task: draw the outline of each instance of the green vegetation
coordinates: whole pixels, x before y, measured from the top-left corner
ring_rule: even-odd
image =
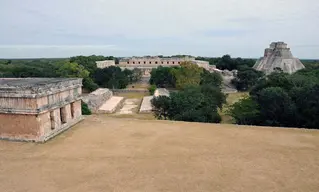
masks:
[[[175,81],[174,77],[172,73],[172,70],[175,68],[168,67],[164,67],[160,66],[157,68],[152,69],[151,73],[150,84],[153,84],[160,88],[174,88],[175,86]]]
[[[97,84],[101,87],[109,88],[114,89],[122,89],[126,88],[128,84],[138,81],[141,77],[141,71],[137,69],[132,70],[134,71],[126,70],[122,70],[118,67],[114,66],[112,66],[102,69],[97,69],[93,75],[93,78]]]
[[[258,81],[260,79],[264,76],[264,73],[256,70],[252,68],[246,68],[239,71],[238,72],[236,78],[232,80],[232,84],[235,85],[237,90],[242,91],[247,91],[251,89]]]
[[[201,75],[204,69],[190,62],[183,62],[179,65],[182,67],[178,68],[174,68],[171,72],[175,79],[176,80],[175,85],[177,89],[183,89],[188,86],[197,86],[200,84],[201,80]]]
[[[278,70],[270,75],[259,80],[257,84],[252,89],[250,92],[250,96],[241,100],[237,103],[233,104],[229,110],[229,114],[235,119],[237,124],[243,124],[269,126],[290,127],[311,128],[318,129],[319,125],[319,119],[317,118],[319,113],[319,67],[311,67],[299,71],[293,75],[286,74]]]
[[[170,97],[162,96],[156,97],[151,101],[154,108],[155,117],[159,119],[166,119],[179,121],[202,122],[220,123],[221,119],[217,109],[221,109],[226,100],[225,95],[221,91],[221,79],[220,75],[205,71],[197,66],[187,62],[182,63],[180,68],[173,69],[171,73],[167,73],[168,75],[172,75],[176,81],[176,88],[180,91],[171,93]],[[162,77],[161,77],[161,79],[167,79]],[[156,72],[152,73],[156,75]]]
[[[150,95],[154,95],[155,90],[157,89],[156,85],[152,85],[148,88]]]
[[[81,106],[82,114],[85,115],[91,115],[92,114],[90,109],[89,109],[87,104],[83,102],[81,102]]]
[[[36,77],[45,77],[49,78],[56,77],[72,78],[70,77],[79,78],[83,78],[83,87],[89,91],[93,91],[99,87],[114,88],[125,88],[129,84],[138,81],[141,77],[142,74],[140,70],[136,69],[132,71],[126,70],[122,70],[118,67],[111,67],[104,69],[97,69],[95,62],[100,60],[115,59],[114,57],[110,57],[98,56],[93,55],[88,57],[84,56],[80,56],[72,57],[69,59],[28,59],[6,60],[0,60],[0,77],[13,77],[17,78]]]
[[[254,59],[249,59],[235,58],[231,58],[231,56],[229,55],[224,55],[224,56],[217,58],[202,57],[198,57],[195,59],[200,60],[208,61],[210,64],[211,65],[216,65],[217,68],[223,70],[227,69],[228,70],[239,70],[239,71],[248,67],[251,68],[255,64],[256,60]]]

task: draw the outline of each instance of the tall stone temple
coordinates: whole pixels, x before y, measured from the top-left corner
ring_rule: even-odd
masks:
[[[257,61],[253,68],[259,71],[263,71],[267,75],[273,72],[275,68],[280,68],[283,72],[291,74],[301,69],[305,68],[305,67],[298,58],[294,58],[290,50],[290,48],[288,48],[286,43],[282,42],[275,42],[271,43],[269,48],[266,48],[264,53],[264,57],[262,57],[258,60]]]

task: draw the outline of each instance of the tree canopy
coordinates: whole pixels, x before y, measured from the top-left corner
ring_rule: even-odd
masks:
[[[191,62],[183,62],[179,65],[182,67],[178,68],[174,68],[172,69],[172,73],[175,79],[176,79],[176,83],[175,84],[177,89],[184,89],[185,87],[192,86],[198,86],[200,83],[201,79],[201,75],[203,71],[203,68],[199,67],[200,66],[195,65]]]
[[[235,120],[237,124],[241,124],[264,125],[268,126],[291,127],[311,128],[318,129],[319,125],[318,114],[319,116],[319,78],[318,74],[319,70],[318,68],[311,68],[311,70],[307,69],[298,71],[297,73],[291,75],[284,73],[281,71],[276,71],[269,75],[260,79],[250,92],[250,97],[243,99],[231,106],[229,113]]]

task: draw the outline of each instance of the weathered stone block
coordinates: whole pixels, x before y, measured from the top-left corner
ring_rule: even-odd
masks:
[[[84,102],[88,105],[89,109],[94,113],[97,113],[99,109],[106,101],[110,99],[113,95],[112,91],[108,90],[110,89],[102,88],[100,88],[95,91],[91,93],[83,98],[83,102]]]
[[[42,142],[69,128],[82,119],[81,104],[81,93],[82,79],[72,78],[69,79],[65,78],[17,78],[13,79],[0,79],[0,139]]]

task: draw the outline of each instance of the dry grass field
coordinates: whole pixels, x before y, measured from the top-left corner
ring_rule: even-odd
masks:
[[[240,191],[244,192],[271,191],[290,192],[294,191],[307,192],[319,192],[319,131],[311,130],[269,128],[214,124],[207,124],[163,121],[111,118],[104,115],[91,116],[74,127],[55,138],[44,144],[27,143],[0,141],[0,189],[4,192],[102,192],[110,191],[119,192],[187,191],[192,192],[212,191],[227,192]]]

